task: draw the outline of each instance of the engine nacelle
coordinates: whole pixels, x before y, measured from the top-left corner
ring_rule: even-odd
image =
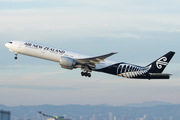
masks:
[[[62,56],[61,56],[60,60],[60,64],[62,68],[69,69],[73,69],[75,67],[76,63],[73,59],[68,57]]]

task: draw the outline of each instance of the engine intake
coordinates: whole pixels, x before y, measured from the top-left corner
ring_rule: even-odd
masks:
[[[60,64],[62,68],[68,69],[72,69],[71,70],[75,67],[76,63],[73,59],[68,57],[62,56],[61,56],[60,60]]]

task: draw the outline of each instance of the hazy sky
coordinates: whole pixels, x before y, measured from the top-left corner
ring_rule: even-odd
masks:
[[[121,105],[129,103],[138,103],[155,100],[180,104],[180,56],[179,57],[180,49],[180,0],[153,0],[149,1],[139,0],[92,0],[88,1],[82,0],[0,0],[0,53],[1,57],[0,66],[0,104],[4,104],[9,106],[24,105],[30,105],[51,104],[55,105],[74,104],[98,104]],[[81,69],[71,70],[62,69],[59,63],[43,60],[22,55],[18,55],[18,61],[14,60],[14,54],[9,51],[3,44],[12,40],[26,40],[62,48],[90,55],[100,55],[112,52],[117,52],[119,53],[109,58],[111,60],[136,64],[144,66],[150,63],[171,50],[177,52],[164,72],[173,74],[170,80],[139,80],[123,78],[102,73],[92,72],[92,78],[81,77],[80,73]]]

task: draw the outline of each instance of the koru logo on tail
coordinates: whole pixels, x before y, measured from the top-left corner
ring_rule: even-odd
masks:
[[[166,63],[167,59],[166,57],[162,57],[156,61],[156,65],[158,69],[161,69],[164,64],[165,67],[168,63],[167,61]]]

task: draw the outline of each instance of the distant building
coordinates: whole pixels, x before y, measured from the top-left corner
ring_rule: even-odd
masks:
[[[121,120],[128,120],[126,115],[122,115],[122,116]]]
[[[95,120],[95,114],[93,114],[93,118],[90,118],[90,120]]]
[[[0,110],[0,120],[10,120],[10,111],[8,111]]]
[[[159,119],[155,116],[153,116],[153,120],[157,120]]]
[[[112,114],[113,113],[109,112],[109,120],[112,120]]]
[[[173,116],[169,116],[169,120],[173,120]]]
[[[70,119],[66,119],[62,116],[58,116],[57,115],[56,120],[72,120]],[[55,118],[49,118],[46,120],[55,120]]]
[[[122,120],[125,120],[125,116],[123,114],[122,116]]]
[[[145,114],[143,118],[143,120],[146,120],[147,115]]]
[[[95,114],[93,114],[93,120],[95,120]]]
[[[114,120],[116,120],[116,116],[114,116]]]

